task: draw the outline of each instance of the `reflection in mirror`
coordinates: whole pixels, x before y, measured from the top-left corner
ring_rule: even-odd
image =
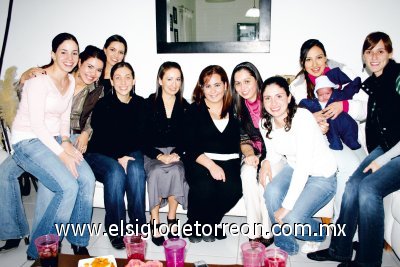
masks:
[[[247,52],[269,52],[271,4],[270,0],[156,0],[157,45],[158,53],[178,53]],[[259,17],[256,16],[259,11]]]
[[[228,42],[240,40],[245,41],[258,40],[258,32],[257,32],[259,21],[259,16],[255,17],[246,16],[246,13],[249,9],[258,11],[259,1],[245,0],[210,0],[206,1],[192,0],[171,0],[167,2],[167,24],[170,25],[167,35],[167,42]]]

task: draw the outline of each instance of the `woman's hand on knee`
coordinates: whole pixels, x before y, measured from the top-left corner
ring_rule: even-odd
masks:
[[[381,166],[375,161],[372,161],[363,171],[363,173],[365,173],[369,171],[371,171],[373,173],[380,169]]]
[[[74,158],[64,151],[62,153],[58,155],[61,160],[67,168],[75,178],[78,178],[79,175],[77,170],[76,165],[80,163],[80,161]]]
[[[211,166],[209,170],[210,172],[212,177],[216,180],[222,180],[224,183],[226,179],[224,171],[220,166],[214,163],[213,166]]]
[[[62,148],[63,146],[65,152],[72,157],[78,161],[78,164],[81,161],[83,161],[83,157],[82,153],[78,150],[69,142],[63,142],[62,144]]]
[[[85,131],[81,131],[83,132],[78,136],[74,145],[81,153],[85,153],[86,152],[89,138],[89,134]]]
[[[283,218],[291,211],[285,208],[281,207],[281,208],[277,210],[274,214],[274,218],[276,222],[282,225],[283,223]]]
[[[259,163],[259,159],[258,157],[254,155],[249,155],[251,156],[247,156],[244,158],[244,162],[248,165],[252,166],[257,167]]]
[[[259,183],[265,188],[266,184],[266,180],[268,176],[269,181],[272,181],[272,174],[270,162],[267,160],[265,160],[261,162],[261,167],[259,173]]]
[[[128,161],[131,160],[135,160],[135,158],[128,156],[124,156],[120,158],[118,158],[118,160],[119,164],[123,167],[126,174],[127,174],[127,169]]]

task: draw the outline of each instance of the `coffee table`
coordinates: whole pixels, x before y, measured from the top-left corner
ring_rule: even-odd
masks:
[[[58,257],[58,267],[77,267],[78,265],[79,260],[82,259],[89,258],[88,256],[82,255],[73,255],[60,253]],[[128,263],[127,259],[116,258],[117,266],[119,267],[123,267]],[[242,265],[224,265],[208,264],[209,267],[239,267]],[[36,260],[31,267],[37,267],[41,266],[39,260]],[[185,267],[194,267],[193,263],[185,263]],[[165,261],[161,261],[165,267]]]

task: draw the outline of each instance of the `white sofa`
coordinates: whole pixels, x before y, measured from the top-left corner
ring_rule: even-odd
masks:
[[[384,225],[385,227],[384,237],[386,242],[390,245],[399,258],[400,256],[400,189],[399,191],[394,192],[386,197],[384,199],[385,223]]]
[[[104,189],[102,183],[96,181],[95,196],[94,194],[93,207],[104,208]],[[239,201],[227,214],[233,216],[246,216],[246,210],[244,201],[243,196]],[[323,217],[332,218],[333,212],[333,198],[329,203],[316,213],[314,217]],[[286,161],[282,160],[282,161],[272,166],[272,173],[278,173],[284,165]],[[181,213],[186,214],[186,210],[183,210],[181,205],[178,205],[177,213]],[[146,188],[146,201],[145,199],[146,207],[146,211],[149,211],[148,203],[147,186]],[[168,212],[168,205],[159,210],[162,212]],[[125,203],[127,203],[126,200],[125,198]]]

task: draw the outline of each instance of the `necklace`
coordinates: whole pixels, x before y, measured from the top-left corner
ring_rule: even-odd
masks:
[[[64,74],[60,75],[60,73],[55,71],[54,68],[52,68],[50,67],[47,72],[55,87],[57,88],[61,95],[64,95],[65,92],[68,88],[69,84],[69,78],[67,73],[66,75]]]
[[[63,78],[60,80],[58,80],[50,75],[51,79],[52,77],[53,82],[58,90],[63,95],[67,89],[69,84],[69,80],[68,77]]]

